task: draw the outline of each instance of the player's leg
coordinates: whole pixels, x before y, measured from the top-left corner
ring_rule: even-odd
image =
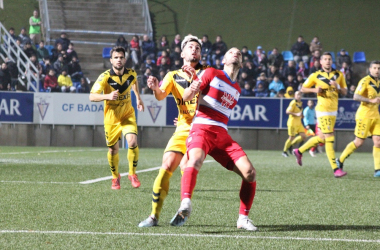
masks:
[[[288,126],[288,133],[289,137],[286,141],[284,146],[282,156],[287,157],[289,156],[287,152],[288,150],[292,145],[292,141],[293,141],[295,137],[294,136],[293,128],[290,126]]]
[[[375,174],[374,172],[374,177],[380,177],[380,136],[376,136],[374,135],[372,136],[374,144],[373,150],[374,164]]]
[[[120,189],[120,183],[119,162],[119,145],[118,141],[120,137],[121,133],[121,129],[120,126],[116,125],[105,125],[104,128],[105,128],[105,132],[106,140],[108,148],[107,158],[109,163],[110,168],[113,179],[112,180],[112,184],[111,188],[114,189]]]
[[[121,125],[122,127],[122,131],[125,136],[128,146],[128,151],[127,155],[129,170],[128,178],[131,182],[131,183],[134,188],[138,188],[141,184],[137,177],[136,170],[138,162],[139,156],[139,149],[137,141],[137,128],[136,119],[134,113],[133,114],[123,121]]]

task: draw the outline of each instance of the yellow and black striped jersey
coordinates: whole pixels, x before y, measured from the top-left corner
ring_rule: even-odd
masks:
[[[360,81],[356,90],[355,89],[355,94],[357,94],[367,98],[372,99],[378,97],[380,97],[380,82],[379,80],[375,80],[371,75],[368,75],[363,78]],[[363,118],[376,119],[380,118],[379,111],[379,104],[375,104],[371,103],[361,102],[356,114],[356,118]]]
[[[91,89],[91,93],[99,93],[108,94],[113,91],[118,90],[118,100],[104,100],[104,124],[116,124],[123,120],[131,115],[134,115],[134,109],[132,105],[131,98],[131,86],[137,82],[137,76],[135,71],[125,67],[123,75],[116,75],[113,69],[108,70],[102,73],[98,78]]]
[[[168,72],[164,78],[160,89],[164,91],[168,94],[172,93],[173,97],[174,97],[177,104],[179,114],[178,115],[178,119],[176,132],[181,131],[185,131],[190,130],[190,126],[196,111],[197,106],[198,94],[191,100],[184,102],[182,97],[185,89],[190,85],[191,80],[185,72],[181,69],[177,70]],[[210,66],[203,66],[199,63],[195,68],[197,75],[200,80],[205,69]]]
[[[330,72],[326,72],[322,69],[315,72],[310,75],[303,85],[303,87],[310,88],[314,86],[317,87],[321,87],[323,91],[317,95],[318,102],[315,110],[323,112],[330,112],[337,111],[338,107],[338,89],[330,85],[330,80],[336,81],[338,85],[342,88],[347,88],[346,82],[342,72],[334,69]]]
[[[302,101],[298,101],[294,99],[290,102],[288,107],[287,110],[288,112],[297,113],[302,112],[303,108],[303,104]],[[288,124],[298,121],[301,122],[301,120],[302,116],[295,116],[291,114],[289,114],[288,120]]]

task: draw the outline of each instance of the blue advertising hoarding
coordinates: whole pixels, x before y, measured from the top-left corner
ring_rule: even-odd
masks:
[[[12,122],[29,123],[33,123],[33,117],[34,97],[33,93],[28,93],[6,92],[0,92],[0,122]]]

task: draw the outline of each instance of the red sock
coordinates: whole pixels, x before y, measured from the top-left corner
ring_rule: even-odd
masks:
[[[181,181],[181,200],[183,200],[185,198],[191,198],[194,188],[195,188],[197,175],[199,171],[194,168],[190,167],[186,168],[185,168]]]
[[[315,152],[316,151],[316,147],[314,147],[310,149],[312,150],[310,151]]]
[[[256,181],[254,182],[247,182],[243,180],[242,183],[240,191],[240,205],[239,214],[246,215],[248,216],[250,210],[254,199],[256,188]]]

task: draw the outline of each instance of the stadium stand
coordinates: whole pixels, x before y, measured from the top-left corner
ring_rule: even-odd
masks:
[[[284,62],[285,61],[293,60],[294,59],[293,54],[291,51],[282,51],[282,54],[284,58]]]
[[[362,63],[366,62],[366,59],[365,52],[361,51],[357,52],[354,52],[353,55],[353,62],[356,63]]]

